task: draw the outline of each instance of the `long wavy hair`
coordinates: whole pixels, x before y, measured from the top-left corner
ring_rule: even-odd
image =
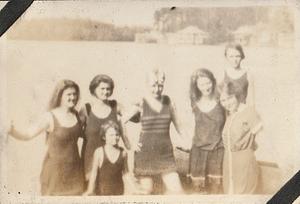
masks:
[[[76,104],[78,103],[80,95],[80,90],[78,84],[71,80],[65,79],[60,81],[59,81],[54,90],[49,102],[48,107],[48,111],[49,111],[55,108],[60,106],[61,102],[62,95],[64,91],[68,88],[74,88],[76,91],[77,95],[77,99]]]
[[[197,81],[199,77],[205,77],[209,79],[212,83],[212,91],[211,96],[213,97],[217,97],[216,80],[212,72],[205,68],[201,68],[196,70],[195,70],[191,77],[190,84],[190,98],[191,106],[193,107],[197,101],[198,102],[201,99],[202,95],[202,94],[197,85]]]

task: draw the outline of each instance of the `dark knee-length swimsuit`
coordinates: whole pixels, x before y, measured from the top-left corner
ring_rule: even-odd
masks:
[[[47,137],[48,150],[45,157],[43,164],[42,171],[40,176],[41,188],[41,195],[54,195],[56,196],[61,195],[80,195],[84,190],[84,175],[82,161],[79,154],[77,143],[78,139],[82,133],[81,125],[79,121],[72,127],[64,127],[60,125],[57,119],[54,114],[50,112],[53,118],[54,123],[54,127],[53,131],[48,134]]]
[[[224,150],[222,139],[222,131],[224,126],[225,120],[225,112],[221,105],[218,103],[213,109],[208,112],[202,112],[195,103],[193,107],[193,111],[195,116],[195,130],[193,140],[193,145],[191,151],[189,165],[189,169],[191,178],[197,182],[200,187],[205,187],[206,183],[212,183],[212,182],[220,184],[222,179],[222,165]]]

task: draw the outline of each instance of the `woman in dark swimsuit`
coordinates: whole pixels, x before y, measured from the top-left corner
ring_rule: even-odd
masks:
[[[82,155],[84,159],[84,167],[86,180],[88,180],[90,176],[90,170],[91,172],[94,151],[99,147],[104,145],[103,135],[99,135],[101,125],[110,120],[111,120],[117,123],[121,126],[121,130],[123,133],[121,135],[125,146],[128,150],[130,147],[129,141],[126,135],[123,127],[118,117],[122,115],[121,106],[114,100],[110,100],[109,98],[113,93],[114,87],[114,83],[110,76],[104,75],[96,75],[90,83],[89,89],[92,96],[92,100],[91,103],[87,103],[80,111],[80,117],[85,125],[85,134],[82,151]]]
[[[192,147],[190,157],[190,175],[195,192],[206,193],[211,193],[213,194],[220,193],[222,188],[222,165],[224,150],[222,139],[222,132],[225,121],[225,112],[222,106],[220,105],[216,89],[216,80],[212,72],[206,69],[197,69],[193,74],[191,78],[190,95],[191,104],[195,119],[195,128]]]
[[[12,124],[9,134],[15,138],[21,140],[29,140],[43,133],[47,133],[47,140],[48,150],[44,160],[40,178],[41,186],[41,194],[49,196],[52,195],[81,195],[84,189],[84,175],[82,163],[79,153],[77,144],[78,138],[82,136],[82,127],[75,107],[79,99],[80,92],[77,84],[70,80],[61,80],[58,84],[50,101],[49,110],[41,119],[38,123],[27,129],[27,131],[23,131],[17,130]]]
[[[124,167],[128,167],[127,162],[130,164],[133,162],[128,162],[127,154],[118,144],[120,137],[120,129],[117,123],[112,121],[108,121],[101,126],[101,134],[103,134],[105,139],[105,145],[96,149],[94,153],[91,173],[90,175],[88,188],[84,195],[90,195],[94,194],[99,195],[120,195],[124,194],[124,185],[122,177],[125,172],[126,168]],[[131,173],[133,167],[129,168]]]
[[[253,78],[249,70],[240,65],[242,64],[241,63],[245,57],[245,55],[242,46],[238,44],[231,43],[226,46],[225,51],[225,56],[228,63],[228,66],[226,67],[224,72],[223,83],[231,83],[237,95],[239,102],[249,105],[254,105],[254,91]]]

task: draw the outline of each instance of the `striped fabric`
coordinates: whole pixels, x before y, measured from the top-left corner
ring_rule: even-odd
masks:
[[[171,119],[170,114],[161,114],[159,115],[155,115],[151,116],[143,117],[141,121],[142,123],[142,130],[145,134],[147,132],[164,133],[168,132],[170,127],[170,123]]]
[[[162,101],[162,107],[160,111],[157,111],[152,108],[144,98],[143,105],[143,110],[141,116],[141,121],[142,129],[139,141],[142,145],[140,151],[135,153],[135,174],[139,176],[150,176],[162,174],[176,171],[176,167],[172,144],[170,137],[169,131],[171,120],[170,101],[167,96],[163,96]]]

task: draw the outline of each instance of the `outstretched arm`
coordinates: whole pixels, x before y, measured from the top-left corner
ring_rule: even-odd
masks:
[[[121,120],[123,124],[125,124],[133,118],[133,117],[142,112],[141,108],[141,104],[139,103],[137,103],[132,106],[131,107],[131,108],[127,110],[122,112],[122,115]]]
[[[15,138],[19,140],[25,140],[23,141],[29,140],[48,130],[51,130],[53,127],[53,120],[51,115],[48,111],[47,113],[43,115],[39,121],[35,124],[29,127],[25,130],[17,130],[14,126],[12,121],[11,126],[8,132],[8,134]]]

